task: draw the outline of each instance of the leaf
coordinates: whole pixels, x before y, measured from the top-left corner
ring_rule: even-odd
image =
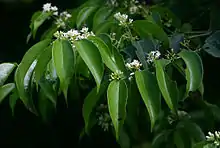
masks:
[[[77,56],[76,65],[76,72],[87,78],[91,77],[89,76],[91,75],[89,70],[87,66],[81,57],[82,56]]]
[[[162,60],[157,60],[155,61],[156,73],[157,81],[161,92],[169,108],[175,113],[176,113],[179,97],[177,86],[176,82],[173,82],[169,77],[165,71],[165,68],[169,61],[164,59],[160,59]]]
[[[4,99],[4,98],[8,96],[10,94],[8,93],[12,93],[10,92],[15,88],[15,84],[13,83],[9,83],[0,87],[0,104]]]
[[[2,86],[8,78],[11,73],[16,66],[15,64],[9,63],[3,63],[1,64],[0,65],[0,86]]]
[[[19,101],[19,98],[16,88],[12,91],[14,92],[9,96],[9,101],[10,107],[12,111],[12,116],[14,116],[15,105],[16,105],[18,99]]]
[[[166,130],[164,131],[163,131],[155,136],[152,142],[152,148],[161,148],[162,144],[165,144],[163,143],[168,141],[167,140],[171,133],[171,130]]]
[[[72,46],[69,41],[65,40],[57,40],[53,42],[52,53],[52,60],[58,76],[60,80],[60,87],[64,95],[67,103],[67,97],[68,87],[74,73],[75,62],[73,48],[72,50]]]
[[[169,40],[167,35],[163,30],[163,29],[156,24],[146,20],[138,20],[134,22],[133,21],[134,28],[137,33],[143,38],[149,37],[153,37],[161,41],[162,41],[164,47],[167,48],[169,47]]]
[[[187,84],[187,89],[186,87],[187,94],[190,91],[195,91],[202,85],[203,75],[203,65],[201,59],[197,53],[196,52],[183,50],[183,51],[180,52],[179,55],[184,61],[186,65],[186,71],[185,69]]]
[[[101,86],[99,90],[98,91],[96,86],[87,96],[84,101],[83,108],[82,107],[83,116],[85,124],[85,131],[88,135],[89,131],[89,127],[91,115],[93,111],[93,110],[96,106],[98,101],[99,101],[100,98],[106,90],[107,86],[106,83],[102,83],[104,84],[101,84]]]
[[[125,130],[126,129],[122,129],[121,132],[120,136],[119,141],[121,148],[128,148],[132,147],[130,146],[131,144],[130,143],[130,139],[128,135]]]
[[[214,57],[220,58],[220,31],[216,31],[216,32],[209,36],[205,41],[205,43],[202,48],[203,48],[205,52],[206,52]]]
[[[126,117],[126,109],[128,94],[128,89],[126,84],[124,80],[120,80],[118,81],[114,80],[109,84],[107,92],[108,104],[109,112],[114,126],[116,135],[116,139],[119,140],[119,136],[121,132],[124,122],[124,121]]]
[[[104,65],[103,65],[101,56],[98,50],[95,45],[93,45],[90,41],[86,40],[81,40],[76,42],[75,41],[75,45],[77,50],[84,61],[88,67],[94,77],[98,88],[99,88],[103,77],[104,71]]]
[[[97,8],[98,7],[92,6],[87,6],[89,7],[85,6],[87,7],[82,8],[79,12],[77,16],[77,18],[76,22],[77,28],[80,28],[90,16]]]
[[[173,138],[174,136],[174,142],[177,148],[185,148],[185,146],[184,142],[182,138],[182,136],[179,130],[175,130],[174,133]]]
[[[59,28],[58,29],[57,25],[54,25],[54,24],[42,34],[41,39],[42,40],[48,39],[52,39],[54,34]]]
[[[157,81],[154,75],[149,72],[150,71],[144,70],[146,71],[139,71],[135,72],[135,75],[136,81],[139,91],[146,106],[150,117],[151,123],[151,131],[152,131],[156,121],[158,119],[161,109],[161,96],[160,91],[158,86]]]
[[[207,143],[207,141],[204,141],[197,143],[192,147],[195,148],[206,148],[204,147]]]
[[[50,101],[42,90],[40,90],[38,98],[38,108],[41,116],[44,122],[48,122],[49,120],[52,116],[55,110],[55,108],[53,107],[55,107],[53,102]]]
[[[40,26],[53,14],[48,12],[43,12],[39,11],[35,13],[32,18],[30,26],[34,39],[36,35],[36,33],[37,31]]]
[[[180,48],[184,48],[181,46],[181,44],[184,40],[184,34],[177,34],[173,35],[170,41],[171,43],[170,44],[170,48],[174,50],[175,53],[177,53],[182,49]]]
[[[113,10],[108,7],[102,7],[98,9],[95,14],[93,20],[93,29],[95,29],[98,25],[102,23],[108,18],[112,11]]]
[[[102,59],[105,64],[110,70],[114,72],[118,70],[119,70],[123,71],[116,62],[117,62],[113,54],[106,44],[105,44],[104,40],[103,42],[100,38],[94,36],[90,36],[88,39],[94,44],[95,44],[99,51],[101,55]]]
[[[95,28],[92,30],[94,31],[96,35],[98,35],[102,33],[107,33],[111,27],[117,25],[117,23],[113,21],[108,20],[106,21],[105,21],[100,24]]]
[[[52,57],[52,47],[50,46],[44,50],[40,55],[37,62],[35,69],[35,78],[37,83],[39,82],[44,73],[46,69],[48,64]]]
[[[18,93],[21,99],[26,107],[27,108],[31,111],[36,113],[34,107],[33,101],[29,99],[29,98],[26,91],[25,90],[24,85],[24,81],[26,74],[27,73],[29,69],[32,64],[40,54],[48,45],[50,42],[50,40],[45,40],[38,43],[33,46],[26,52],[24,56],[15,73],[15,80]]]

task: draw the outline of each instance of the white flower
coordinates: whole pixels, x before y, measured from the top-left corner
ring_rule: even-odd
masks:
[[[161,55],[160,51],[156,50],[158,51],[152,51],[148,54],[147,61],[148,62],[150,62],[148,63],[155,61],[153,60],[159,59],[159,58]]]
[[[64,18],[64,20],[67,20],[73,16],[66,11],[63,11],[65,12],[60,13],[60,17]]]
[[[219,146],[220,144],[220,132],[219,131],[215,131],[214,134],[210,132],[208,132],[208,136],[206,136],[207,141],[212,142],[214,145]]]
[[[58,27],[60,27],[65,28],[66,26],[64,21],[60,18],[58,19],[57,19],[55,23],[57,26]]]
[[[83,27],[80,32],[85,33],[89,32],[88,31],[88,28],[87,27]]]
[[[130,14],[136,14],[138,12],[139,8],[135,5],[134,5],[130,7],[129,10]]]
[[[58,13],[58,8],[56,6],[52,6],[51,3],[47,3],[43,5],[43,12],[52,12],[54,16],[55,14],[57,17]]]
[[[119,12],[115,14],[114,13],[114,17],[118,22],[119,20],[119,25],[121,26],[125,26],[129,25],[134,21],[132,19],[128,19],[128,15],[124,14],[122,14]]]
[[[131,70],[135,69],[133,70],[139,70],[142,65],[138,60],[132,60],[134,61],[130,63],[126,63],[126,67]]]

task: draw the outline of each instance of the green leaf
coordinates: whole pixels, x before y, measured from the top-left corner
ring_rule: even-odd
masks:
[[[104,40],[103,42],[100,38],[94,36],[90,36],[88,39],[91,41],[92,41],[93,44],[95,44],[99,51],[101,55],[102,59],[105,64],[110,70],[116,72],[114,71],[119,70],[123,71],[116,62],[117,62],[113,54],[106,44],[105,44]]]
[[[113,10],[108,7],[101,7],[101,8],[97,10],[94,16],[93,21],[93,29],[97,27],[98,25],[102,23],[108,18],[112,11]]]
[[[96,35],[98,35],[102,33],[107,33],[111,27],[117,25],[117,23],[113,21],[108,20],[106,21],[105,21],[100,24],[95,28],[92,30],[94,31]]]
[[[45,71],[50,60],[51,60],[52,54],[52,47],[50,46],[44,50],[40,55],[37,62],[35,69],[35,78],[37,83],[39,82]]]
[[[114,126],[116,135],[116,139],[119,140],[119,136],[121,132],[124,122],[124,121],[126,117],[126,109],[128,94],[128,89],[126,84],[124,80],[118,80],[120,81],[113,80],[108,87],[107,93],[108,103],[109,112]]]
[[[45,94],[44,91],[40,90],[38,100],[38,108],[41,116],[44,122],[48,122],[49,120],[52,116],[55,111],[55,108],[54,103],[49,100]]]
[[[8,96],[11,91],[15,88],[15,84],[13,83],[9,83],[0,87],[0,104],[4,99],[4,98]]]
[[[156,77],[148,71],[146,70],[144,71],[139,71],[135,72],[135,75],[136,81],[139,91],[146,106],[150,117],[151,123],[151,131],[152,131],[156,121],[158,119],[161,109],[161,96],[159,88],[157,82]]]
[[[53,24],[50,28],[45,31],[41,37],[41,40],[49,39],[53,39],[52,38],[54,34],[59,28],[57,27],[58,26]]]
[[[130,143],[130,139],[128,134],[126,132],[124,128],[121,130],[120,138],[119,139],[119,143],[121,147],[122,148],[130,148],[131,147]]]
[[[177,148],[185,148],[185,146],[184,142],[182,138],[182,136],[179,130],[175,130],[174,132],[173,139],[174,137],[174,142]]]
[[[207,143],[207,141],[204,141],[197,143],[192,147],[195,148],[206,148],[204,147]]]
[[[3,63],[1,64],[0,65],[0,86],[2,86],[8,78],[11,73],[16,66],[15,64],[9,63]]]
[[[53,42],[52,53],[52,60],[58,76],[60,80],[60,87],[64,94],[67,103],[67,97],[68,87],[74,73],[75,62],[73,49],[72,46],[69,41],[65,40],[57,40]]]
[[[205,40],[205,43],[202,48],[205,50],[203,51],[207,51],[206,52],[214,57],[220,58],[220,31],[217,31],[214,33]]]
[[[102,83],[104,84],[101,84],[101,86],[99,90],[98,91],[96,86],[87,96],[84,101],[82,112],[83,112],[83,116],[85,124],[85,131],[88,135],[90,129],[88,128],[92,126],[89,126],[91,119],[91,115],[93,111],[93,110],[96,106],[98,101],[99,101],[100,98],[106,90],[107,86],[106,83]]]
[[[97,8],[96,6],[87,6],[89,7],[85,7],[80,10],[77,16],[77,18],[76,22],[77,28],[80,28],[91,15]]]
[[[165,68],[169,61],[164,59],[160,59],[162,60],[157,60],[155,61],[156,73],[157,81],[161,92],[169,108],[175,113],[176,113],[179,97],[177,86],[176,82],[172,81],[169,77],[165,71]]]
[[[98,50],[95,45],[93,45],[90,41],[86,40],[81,40],[76,42],[75,41],[75,45],[78,52],[88,67],[94,77],[98,88],[99,88],[103,77],[104,71],[104,67],[101,56]]]
[[[15,76],[15,80],[18,93],[25,106],[31,111],[36,113],[35,110],[34,103],[33,105],[33,100],[31,100],[28,96],[26,91],[24,87],[25,83],[25,78],[26,74],[31,66],[32,64],[40,54],[48,45],[50,42],[50,40],[45,40],[36,44],[29,49],[24,56],[16,71]]]
[[[171,130],[166,130],[164,131],[163,131],[155,136],[152,142],[152,148],[161,148],[162,146],[162,144],[165,144],[163,143],[168,141],[168,137],[170,136],[171,132]]]
[[[195,91],[202,85],[203,75],[203,65],[201,59],[197,53],[196,52],[183,50],[183,51],[180,52],[179,55],[184,61],[186,65],[186,71],[185,69],[187,84],[186,90],[188,94],[189,91]]]
[[[77,73],[82,75],[83,76],[87,78],[89,78],[91,74],[90,73],[89,69],[83,60],[81,56],[77,56],[76,65],[76,71]]]
[[[32,18],[30,26],[34,39],[36,35],[36,33],[37,31],[40,26],[53,14],[48,12],[43,12],[39,11],[35,13]]]
[[[17,101],[18,99],[19,101],[19,96],[18,95],[16,87],[13,91],[13,92],[9,97],[9,101],[10,107],[12,111],[12,116],[14,116],[14,112]]]
[[[169,40],[167,35],[163,30],[161,27],[154,23],[146,20],[138,20],[133,23],[135,31],[142,37],[144,38],[149,37],[153,37],[159,40],[160,41],[162,41],[164,47],[167,48],[169,47]]]

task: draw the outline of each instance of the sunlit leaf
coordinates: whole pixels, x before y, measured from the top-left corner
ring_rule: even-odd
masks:
[[[0,86],[2,86],[8,78],[11,73],[16,66],[15,64],[11,63],[3,63],[1,64],[0,65]]]
[[[8,93],[12,93],[10,92],[15,88],[15,84],[13,83],[10,83],[6,84],[0,87],[0,104],[5,98],[6,97],[10,94]]]

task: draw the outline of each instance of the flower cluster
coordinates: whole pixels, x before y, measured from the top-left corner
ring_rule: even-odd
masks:
[[[120,4],[116,1],[118,0],[107,0],[106,5],[109,7],[118,7],[119,5]]]
[[[140,13],[140,11],[141,5],[139,1],[135,0],[131,0],[130,3],[129,10],[130,14],[136,14]]]
[[[74,42],[75,41],[88,38],[90,36],[94,36],[94,33],[93,32],[89,32],[87,27],[83,27],[80,31],[73,29],[70,30],[66,32],[58,31],[54,34],[55,37],[59,39],[66,39],[70,41],[71,41],[72,45]]]
[[[132,60],[134,61],[130,63],[126,63],[126,67],[131,70],[140,70],[140,67],[143,65],[137,60]]]
[[[115,14],[114,13],[114,17],[118,22],[119,20],[119,25],[122,26],[127,26],[131,24],[132,24],[133,20],[133,19],[128,18],[128,15],[124,14],[122,14],[119,12]]]
[[[123,72],[119,71],[121,70],[116,70],[116,72],[112,73],[111,73],[109,81],[110,79],[110,81],[115,80],[120,80],[123,76]]]
[[[58,8],[56,6],[52,6],[51,3],[47,3],[43,5],[43,12],[52,12],[53,14],[53,15],[57,16],[58,14]]]
[[[219,131],[215,131],[215,133],[214,134],[210,132],[208,132],[208,136],[206,136],[207,141],[211,142],[216,146],[220,146],[220,132]]]
[[[113,126],[111,118],[108,112],[108,108],[107,105],[101,104],[97,107],[97,109],[96,114],[98,122],[98,125],[102,127],[101,128],[105,131],[108,131],[109,129],[109,127]]]
[[[160,51],[156,50],[157,51],[152,51],[148,54],[147,58],[147,62],[150,63],[157,59],[159,59],[159,58],[161,55]]]
[[[66,27],[66,23],[65,23],[68,19],[72,17],[73,16],[66,11],[65,11],[61,13],[60,13],[59,17],[56,21],[55,24],[59,27],[65,28]]]

